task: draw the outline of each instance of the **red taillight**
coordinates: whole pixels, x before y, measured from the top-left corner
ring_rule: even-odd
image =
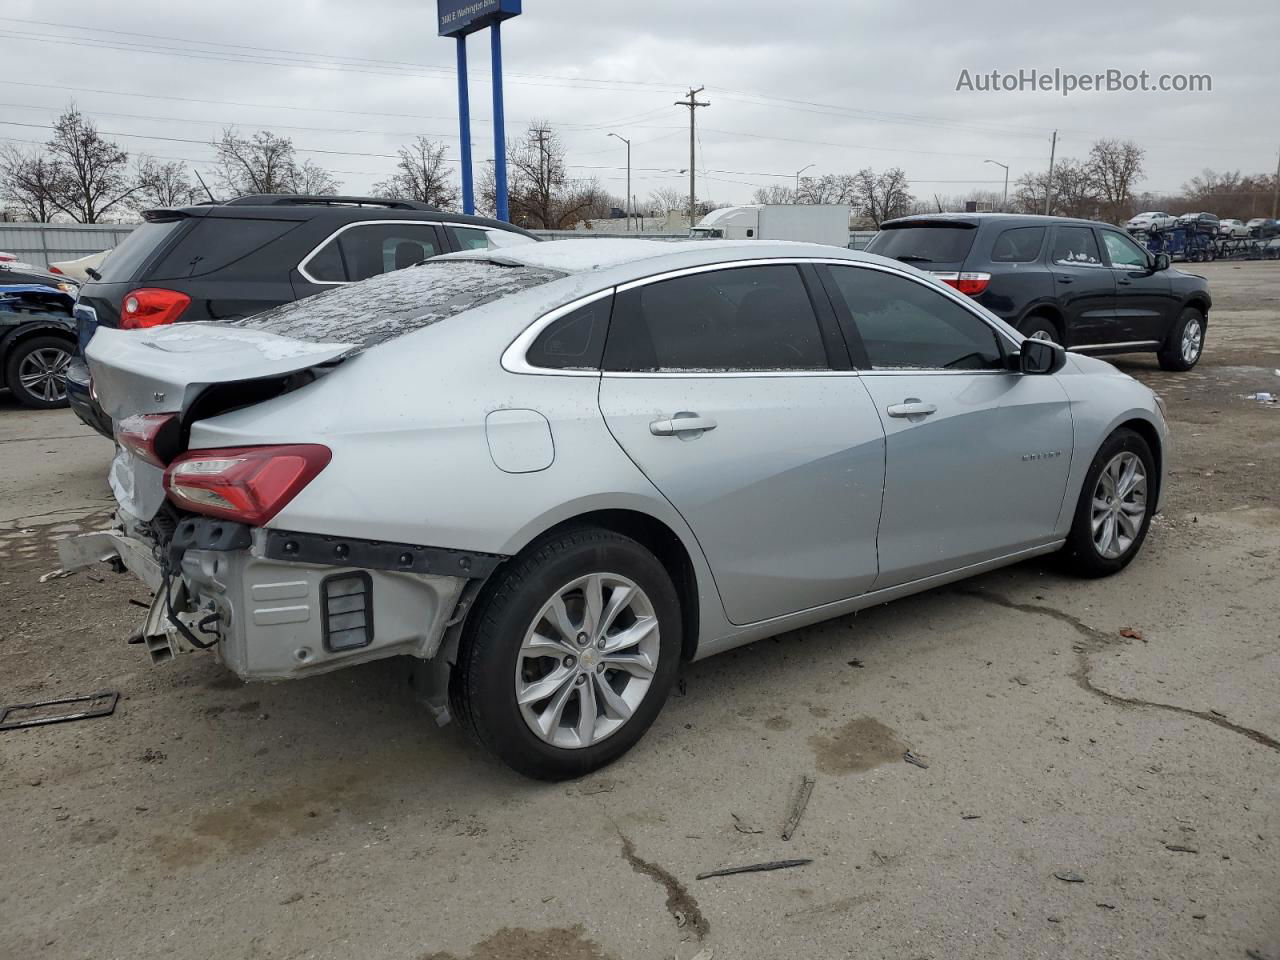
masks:
[[[49,265],[48,270],[51,274],[62,275],[63,271],[55,265]],[[0,259],[5,259],[1,255]]]
[[[120,444],[145,461],[159,467],[165,467],[166,460],[156,447],[161,433],[169,424],[178,425],[174,414],[149,414],[130,416],[115,423],[114,428],[116,437]]]
[[[933,275],[943,282],[951,286],[960,292],[970,296],[977,296],[987,288],[992,274],[980,272],[935,272]]]
[[[200,513],[260,526],[273,517],[328,465],[331,459],[330,448],[316,444],[290,445],[192,450],[175,459],[164,472],[164,483],[170,497],[178,506]]]
[[[123,300],[120,325],[122,329],[148,328],[175,322],[189,304],[190,297],[180,292],[159,288],[141,288],[128,293]]]

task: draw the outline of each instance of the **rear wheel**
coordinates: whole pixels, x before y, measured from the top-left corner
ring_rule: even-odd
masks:
[[[1162,369],[1173,371],[1188,371],[1194,367],[1202,355],[1206,326],[1206,317],[1197,307],[1188,307],[1183,310],[1174,326],[1164,349],[1157,354]]]
[[[454,711],[481,743],[518,772],[540,779],[564,779],[583,775],[617,759],[639,740],[660,711],[675,678],[681,651],[681,621],[678,595],[663,565],[638,542],[601,528],[578,528],[540,541],[494,576],[467,625],[451,684]]]
[[[1070,569],[1083,576],[1098,577],[1113,574],[1127,566],[1140,550],[1149,529],[1158,481],[1154,458],[1146,441],[1133,430],[1120,429],[1107,438],[1092,461],[1079,497],[1071,531],[1065,549],[1065,556]]]
[[[20,342],[9,358],[6,370],[6,383],[20,404],[35,409],[50,409],[67,406],[66,372],[72,358],[73,343],[58,336],[37,336]]]

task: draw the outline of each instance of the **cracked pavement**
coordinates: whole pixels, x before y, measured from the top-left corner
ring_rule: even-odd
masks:
[[[1167,396],[1174,432],[1172,490],[1141,557],[1119,577],[1085,582],[1063,577],[1049,561],[1028,563],[692,664],[650,734],[623,761],[580,782],[552,785],[526,782],[480,754],[453,726],[438,730],[405,689],[399,666],[385,662],[296,683],[243,686],[201,655],[156,669],[123,640],[140,615],[141,585],[105,572],[37,583],[56,564],[52,540],[92,522],[108,496],[102,478],[111,448],[63,412],[28,414],[0,395],[0,443],[0,490],[0,703],[116,688],[123,696],[113,717],[1,734],[0,953],[43,958],[272,957],[516,960],[523,958],[762,958],[1280,958],[1280,504],[1280,412],[1244,399],[1254,390],[1275,390],[1280,359],[1280,263],[1198,265],[1216,284],[1207,355],[1192,376],[1161,373],[1147,357],[1118,362]],[[807,867],[697,881],[699,872],[791,857],[814,859]],[[779,839],[802,775],[817,781],[793,840]],[[929,766],[902,762],[907,749]]]

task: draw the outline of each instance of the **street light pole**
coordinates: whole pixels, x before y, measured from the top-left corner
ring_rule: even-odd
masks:
[[[631,140],[611,132],[606,136],[616,138],[625,143],[627,152],[626,200],[625,198],[627,228],[628,233],[631,229]]]
[[[990,163],[1004,168],[1004,188],[1001,208],[1001,212],[1007,212],[1007,190],[1008,184],[1009,166],[998,161],[987,159],[983,163]]]
[[[796,172],[795,177],[796,186],[795,187],[795,195],[794,202],[798,202],[800,187],[800,175],[806,170],[812,168],[816,164],[810,163]]]

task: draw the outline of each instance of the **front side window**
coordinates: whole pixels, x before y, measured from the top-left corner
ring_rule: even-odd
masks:
[[[702,272],[646,284],[618,294],[605,355],[605,368],[617,371],[693,371],[702,372],[827,369],[828,361],[814,310],[798,268],[793,265],[761,265]]]
[[[1116,267],[1139,268],[1145,269],[1149,263],[1146,253],[1139,247],[1125,236],[1111,231],[1103,231],[1103,239],[1112,265]]]
[[[334,236],[301,265],[300,270],[316,282],[327,283],[353,282],[413,265],[441,252],[436,228],[430,224],[383,222],[351,226]]]
[[[934,370],[995,370],[1004,368],[1003,355],[994,329],[944,294],[914,280],[881,271],[855,267],[831,266],[830,271],[847,305],[873,370],[915,369]]]
[[[1092,229],[1087,227],[1075,227],[1061,226],[1056,229],[1052,259],[1054,263],[1070,265],[1102,265],[1102,258]]]

